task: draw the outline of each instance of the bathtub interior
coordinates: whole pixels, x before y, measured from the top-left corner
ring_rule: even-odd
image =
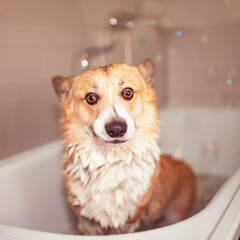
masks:
[[[0,218],[0,224],[49,232],[69,234],[77,234],[76,227],[77,221],[66,201],[60,163],[63,145],[61,141],[56,141],[40,147],[12,157],[0,162],[0,187],[1,191]],[[185,159],[192,167],[197,175],[199,187],[198,199],[193,214],[197,214],[206,206],[239,163],[239,158],[235,144],[240,142],[237,132],[240,132],[237,123],[240,119],[239,111],[230,110],[192,109],[168,110],[161,111],[161,130],[159,143],[161,150]],[[230,151],[230,154],[226,160],[225,157]],[[228,122],[227,126],[224,122]]]

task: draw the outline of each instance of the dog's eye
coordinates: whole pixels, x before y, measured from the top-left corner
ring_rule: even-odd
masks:
[[[125,88],[124,90],[123,88],[122,94],[123,98],[127,100],[133,99],[132,98],[134,94],[134,93],[133,89],[129,88]]]
[[[98,99],[98,96],[96,94],[92,93],[88,93],[85,98],[88,104],[92,105],[97,103]]]

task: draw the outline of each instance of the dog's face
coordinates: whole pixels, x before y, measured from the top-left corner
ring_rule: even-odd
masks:
[[[146,116],[156,114],[155,95],[152,89],[152,84],[154,80],[154,65],[150,60],[146,60],[136,67],[123,64],[114,64],[107,67],[93,68],[75,77],[71,78],[55,77],[53,81],[54,88],[58,96],[61,101],[64,112],[63,123],[64,134],[66,138],[73,138],[68,141],[82,141],[83,136],[96,139],[102,143],[113,145],[120,145],[134,138],[141,128],[151,131],[155,131],[156,125],[155,116]],[[153,122],[142,122],[151,118]],[[144,124],[150,124],[150,127],[142,126]]]

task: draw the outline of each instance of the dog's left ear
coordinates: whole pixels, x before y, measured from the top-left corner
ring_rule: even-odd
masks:
[[[62,102],[68,95],[72,85],[72,79],[70,78],[66,78],[61,76],[57,76],[52,79],[52,81],[53,87],[60,101]]]
[[[151,86],[152,86],[155,80],[155,68],[154,63],[149,59],[147,59],[145,60],[137,66],[137,68],[147,84]]]

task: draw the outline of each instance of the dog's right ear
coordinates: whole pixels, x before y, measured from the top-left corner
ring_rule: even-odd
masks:
[[[57,76],[52,79],[52,81],[53,87],[60,101],[62,102],[68,95],[72,85],[72,80],[71,78],[67,78],[59,76]]]
[[[152,86],[155,80],[155,68],[154,63],[149,59],[147,59],[145,60],[137,66],[137,68],[145,81],[149,86]]]

